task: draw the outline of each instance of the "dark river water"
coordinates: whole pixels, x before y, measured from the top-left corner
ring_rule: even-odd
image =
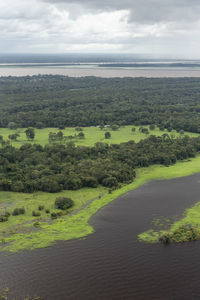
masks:
[[[174,215],[180,215],[186,207],[189,207],[200,200],[200,174],[183,178],[163,181],[154,181],[126,194],[99,211],[91,220],[91,224],[95,227],[96,232],[82,240],[74,240],[67,242],[60,242],[49,248],[8,255],[0,254],[0,289],[7,286],[10,288],[16,299],[23,300],[24,296],[38,294],[48,300],[117,300],[128,299],[135,300],[139,299],[144,300],[200,299],[200,242],[193,242],[166,246],[159,244],[145,244],[137,241],[137,234],[151,228],[151,222],[154,217],[162,216],[166,217]]]

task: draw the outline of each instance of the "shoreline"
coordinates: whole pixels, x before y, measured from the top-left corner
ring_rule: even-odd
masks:
[[[95,200],[90,204],[76,214],[59,219],[53,224],[45,224],[41,225],[41,230],[37,232],[33,232],[29,234],[22,234],[18,233],[5,239],[5,243],[0,250],[0,252],[6,251],[13,252],[18,252],[24,250],[30,250],[47,247],[53,245],[57,241],[65,241],[79,238],[83,238],[95,232],[95,229],[89,223],[90,220],[100,209],[124,194],[139,187],[152,180],[164,180],[188,176],[200,172],[200,154],[194,158],[188,161],[179,161],[174,165],[167,167],[156,165],[145,168],[138,169],[137,174],[138,174],[134,182],[124,186],[119,189],[114,191],[110,194],[106,194],[100,199]]]

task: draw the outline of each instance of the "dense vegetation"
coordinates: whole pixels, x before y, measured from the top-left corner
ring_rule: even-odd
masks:
[[[48,192],[58,192],[62,190],[75,190],[84,187],[96,187],[100,184],[109,188],[115,188],[122,183],[127,183],[134,180],[135,174],[135,169],[139,167],[145,167],[154,164],[162,164],[166,166],[173,164],[178,160],[182,160],[194,156],[200,149],[200,137],[192,138],[187,136],[176,138],[165,133],[160,138],[152,135],[136,144],[132,141],[125,143],[109,145],[105,143],[97,143],[92,147],[76,146],[71,141],[65,145],[55,144],[50,144],[43,147],[39,145],[24,144],[18,149],[10,145],[4,145],[0,150],[0,190],[8,191],[25,192],[43,191]]]
[[[169,130],[174,129],[195,132],[200,132],[200,78],[164,79],[126,78],[112,78],[108,79],[91,77],[79,78],[71,78],[63,76],[57,76],[47,76],[7,77],[0,77],[0,127],[9,127],[10,122],[14,122],[15,127],[32,127],[41,128],[45,127],[88,126],[107,124],[114,124],[122,125],[126,124],[143,125],[153,124],[158,125],[162,129],[166,128]]]
[[[175,230],[171,232],[166,232],[166,233],[161,235],[159,239],[159,241],[165,244],[167,244],[175,242],[185,242],[192,241],[200,239],[200,232],[199,228],[196,228],[191,225],[183,225],[185,226],[181,226]]]

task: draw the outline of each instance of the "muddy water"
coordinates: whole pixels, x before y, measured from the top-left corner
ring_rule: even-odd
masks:
[[[137,235],[151,227],[151,222],[154,217],[180,215],[185,208],[200,200],[200,174],[178,179],[151,182],[119,198],[106,207],[102,209],[92,218],[90,223],[95,227],[96,232],[84,239],[58,243],[54,246],[49,248],[9,255],[0,255],[0,289],[6,286],[10,287],[16,299],[22,300],[24,296],[38,294],[49,300],[101,300],[128,300],[185,299],[200,299],[200,242],[195,242],[165,246],[158,244],[144,244],[137,241]]]
[[[76,77],[93,76],[108,78],[115,77],[141,77],[154,78],[161,77],[159,78],[166,77],[200,77],[200,68],[189,68],[191,67],[183,68],[137,68],[99,68],[94,66],[88,67],[4,67],[0,66],[0,76],[24,76],[31,75],[29,76],[41,74],[42,75],[46,74],[59,75],[64,75],[72,77]]]

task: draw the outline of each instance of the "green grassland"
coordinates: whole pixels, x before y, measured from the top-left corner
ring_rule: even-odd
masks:
[[[78,191],[67,191],[57,194],[38,193],[34,194],[28,194],[4,192],[0,192],[0,201],[1,209],[11,210],[17,207],[24,206],[27,211],[25,215],[15,216],[11,216],[8,221],[0,224],[1,236],[1,251],[9,251],[14,252],[26,249],[35,249],[49,246],[59,240],[68,240],[76,238],[82,238],[94,232],[94,228],[88,223],[91,217],[101,208],[117,198],[119,196],[139,187],[148,181],[156,179],[166,179],[185,176],[200,172],[200,156],[187,161],[183,161],[169,167],[157,165],[146,168],[137,169],[137,177],[134,182],[110,193],[103,188],[87,189],[82,189]],[[40,219],[31,216],[32,209],[37,209],[38,205],[43,204],[47,208],[53,211],[53,204],[56,197],[61,195],[70,196],[75,202],[74,212],[70,213],[55,220],[51,220],[43,211]],[[34,228],[34,222],[37,220],[41,223],[39,228]],[[140,240],[146,240],[144,236],[140,235]],[[198,210],[200,211],[199,205]],[[83,204],[88,203],[88,205]]]
[[[87,127],[83,128],[83,132],[85,136],[85,139],[76,138],[66,141],[73,141],[76,145],[89,146],[93,146],[97,142],[101,142],[111,144],[117,144],[130,141],[131,139],[138,143],[142,139],[147,138],[147,135],[139,131],[139,126],[137,127],[135,132],[131,130],[133,126],[129,125],[131,126],[127,126],[121,127],[115,131],[108,128],[102,130],[98,127]],[[56,128],[46,128],[44,129],[35,129],[35,138],[33,143],[41,144],[43,146],[49,143],[48,136],[50,132],[56,132],[61,131]],[[20,129],[19,132],[20,136],[17,141],[12,141],[12,145],[16,147],[20,147],[24,143],[28,143],[25,132],[25,129]],[[149,130],[149,134],[154,134],[152,135],[160,136],[165,133],[172,134],[175,136],[180,136],[180,134],[173,130],[172,132],[162,131],[157,128],[154,130]],[[16,130],[12,130],[7,128],[0,128],[0,136],[1,134],[6,141],[8,139],[8,135],[12,134],[16,132]],[[62,131],[64,136],[73,136],[79,133],[73,128],[66,128],[65,130],[61,130]],[[111,139],[105,139],[105,132],[110,130],[111,135]],[[198,136],[198,134],[186,132],[184,133],[190,136]],[[148,126],[144,126],[142,127],[149,128]]]

